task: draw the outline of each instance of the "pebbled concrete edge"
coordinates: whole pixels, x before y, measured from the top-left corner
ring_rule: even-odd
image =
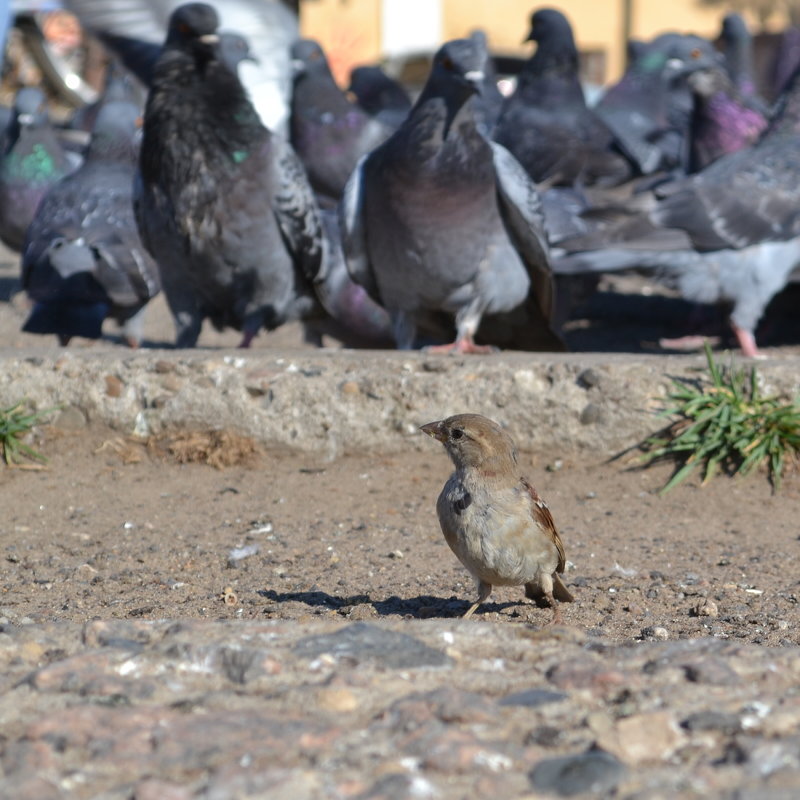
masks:
[[[229,428],[251,436],[271,449],[321,453],[328,458],[362,452],[399,452],[424,445],[419,425],[463,410],[486,414],[506,426],[521,450],[541,452],[585,452],[604,457],[636,443],[663,424],[658,415],[673,377],[695,377],[704,373],[705,357],[504,353],[487,357],[430,356],[422,353],[336,351],[142,351],[134,354],[114,350],[0,353],[0,408],[26,398],[37,410],[61,404],[60,425],[104,424],[123,433],[149,434],[177,428]],[[796,395],[800,392],[800,360],[791,356],[756,365],[766,390]]]

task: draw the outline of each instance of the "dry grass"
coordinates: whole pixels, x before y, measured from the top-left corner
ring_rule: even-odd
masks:
[[[163,460],[173,461],[180,464],[197,463],[221,469],[237,466],[254,467],[262,457],[262,450],[253,439],[228,430],[209,430],[207,431],[177,431],[167,432],[143,438],[129,436],[106,440],[96,452],[113,451],[125,464],[140,463],[146,455]]]

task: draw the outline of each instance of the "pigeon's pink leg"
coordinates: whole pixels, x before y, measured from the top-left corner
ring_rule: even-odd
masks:
[[[498,349],[489,345],[479,345],[475,344],[471,336],[466,336],[458,339],[453,343],[442,345],[429,346],[425,348],[425,352],[432,353],[482,354],[489,354],[498,352]]]
[[[745,330],[731,323],[732,328],[742,351],[743,355],[753,358],[760,358],[761,356],[759,352],[752,332]]]

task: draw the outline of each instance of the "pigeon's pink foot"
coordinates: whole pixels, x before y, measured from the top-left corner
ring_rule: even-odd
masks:
[[[688,351],[702,350],[706,342],[713,343],[713,339],[699,335],[689,335],[684,337],[674,338],[663,338],[659,339],[659,346],[664,349],[667,349],[690,352]]]
[[[744,356],[752,358],[763,358],[763,356],[759,353],[754,336],[751,332],[738,327],[732,324],[733,330],[738,342]]]
[[[428,353],[445,353],[468,354],[489,354],[498,352],[498,348],[488,345],[478,345],[469,337],[464,337],[450,344],[429,346],[423,349]]]

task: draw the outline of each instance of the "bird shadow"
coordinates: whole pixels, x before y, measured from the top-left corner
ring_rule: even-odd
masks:
[[[393,596],[380,600],[373,600],[368,594],[360,594],[345,596],[333,596],[324,591],[278,592],[271,590],[259,590],[258,595],[277,603],[290,602],[299,602],[311,607],[347,612],[352,606],[369,605],[381,616],[399,616],[422,619],[435,618],[461,618],[472,603],[455,597],[445,598],[429,595],[420,595],[408,598]],[[485,602],[476,612],[476,618],[486,613],[499,612],[505,609],[526,605],[524,600],[517,602]]]

